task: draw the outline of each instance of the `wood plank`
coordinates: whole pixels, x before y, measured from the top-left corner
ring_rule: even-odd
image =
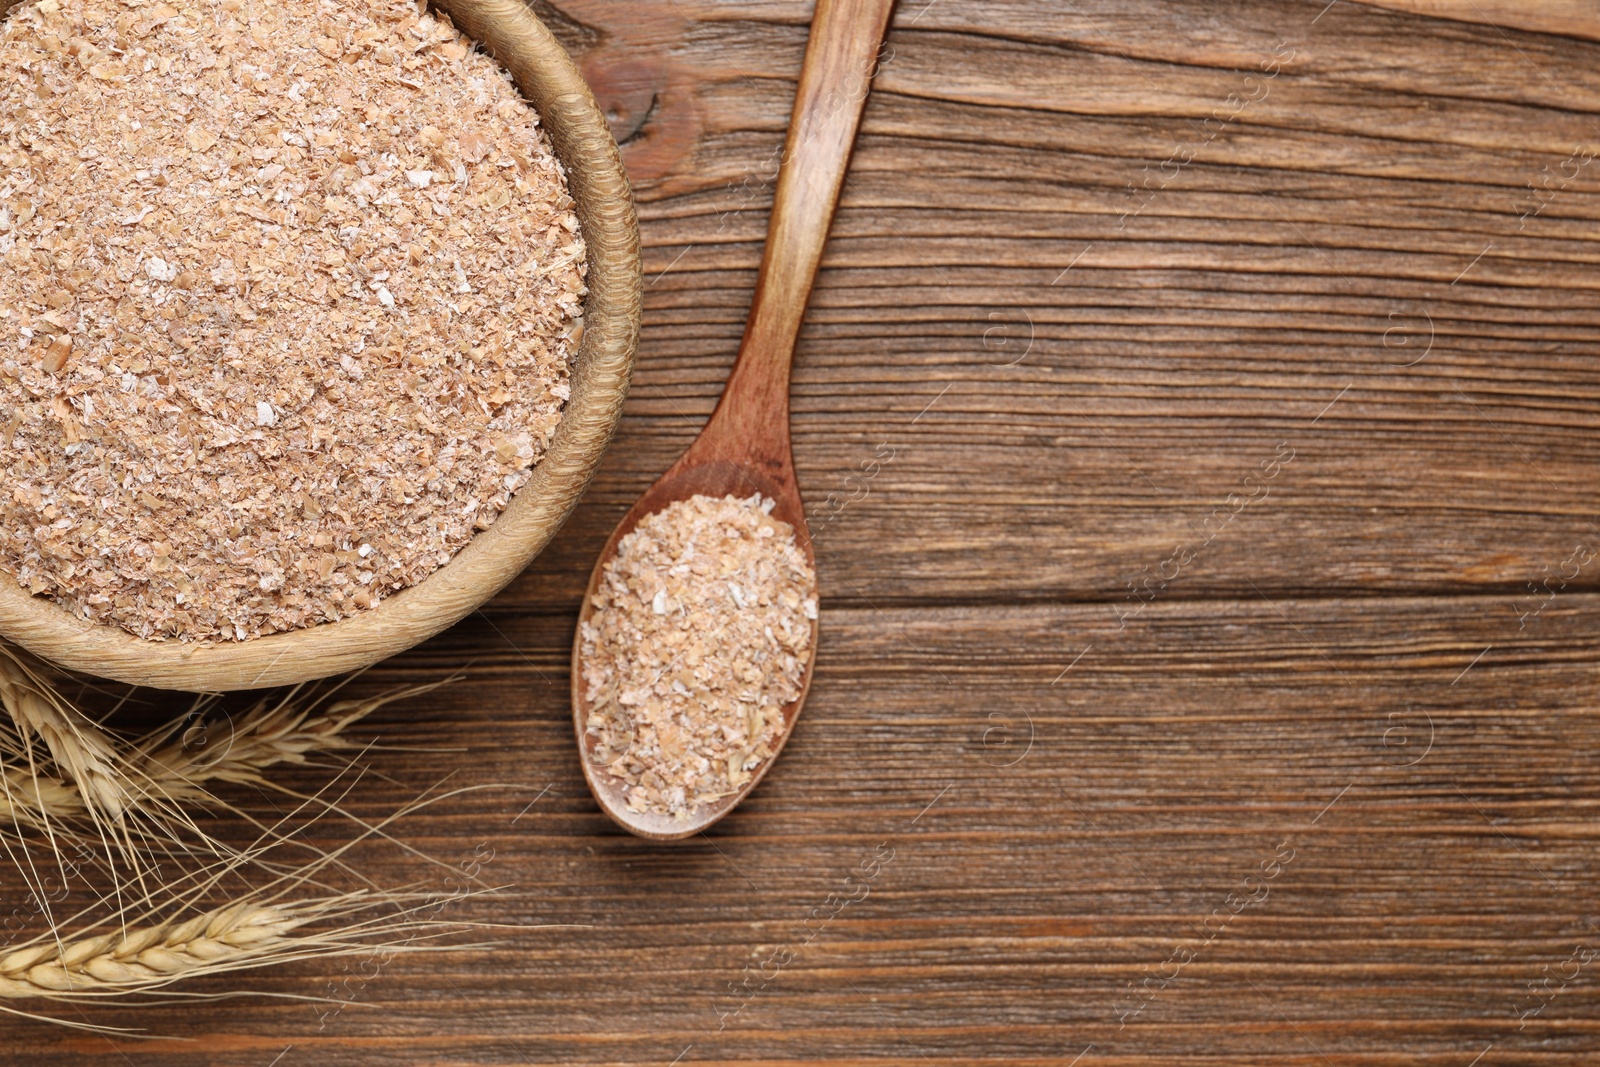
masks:
[[[1337,5],[1269,3],[1041,6],[944,1],[899,14],[799,357],[795,430],[802,485],[836,547],[821,563],[828,595],[853,599],[1117,598],[1199,529],[1283,442],[1296,454],[1263,500],[1213,541],[1182,581],[1194,596],[1239,596],[1251,590],[1495,591],[1513,598],[1590,535],[1591,431],[1600,424],[1594,231],[1600,82],[1593,44]],[[686,5],[648,26],[666,73],[655,107],[688,143],[665,174],[651,172],[654,147],[637,153],[650,281],[645,339],[628,422],[574,529],[505,596],[510,605],[570,604],[610,521],[691,439],[716,398],[748,305],[769,191],[762,162],[776,157],[804,32],[804,4]],[[603,25],[614,6],[572,3],[571,17]],[[1229,118],[1229,94],[1260,97]],[[1260,65],[1292,50],[1274,78]],[[1554,182],[1543,205],[1528,184]]]
[[[501,932],[506,949],[397,959],[371,978],[312,963],[266,973],[249,984],[283,994],[322,990],[330,969],[338,998],[354,999],[318,1030],[327,1007],[245,1000],[228,1008],[89,1012],[100,1023],[154,1024],[201,1042],[117,1043],[134,1063],[264,1062],[357,1064],[385,1054],[430,1064],[665,1063],[693,1044],[692,1062],[1064,1062],[1091,1043],[1101,1064],[1165,1055],[1174,1063],[1255,1062],[1330,1063],[1463,1063],[1492,1042],[1499,1063],[1581,1063],[1600,1039],[1600,988],[1585,970],[1519,1032],[1522,987],[1581,944],[1600,944],[1593,875],[1600,857],[1600,738],[1594,729],[1600,595],[1561,596],[1520,636],[1467,597],[1156,602],[1052,684],[1082,640],[1105,626],[1097,605],[831,611],[813,700],[784,760],[740,815],[680,847],[627,838],[592,808],[565,734],[566,618],[510,612],[468,624],[358,684],[376,688],[473,661],[462,684],[380,714],[371,731],[402,748],[377,750],[354,809],[375,818],[426,790],[448,764],[461,784],[515,783],[516,790],[468,793],[405,825],[404,839],[451,863],[487,845],[486,878],[515,886],[450,908],[460,919],[573,926]],[[25,1023],[14,1027],[45,1065],[106,1048],[101,1040]],[[1134,988],[1181,948],[1195,953],[1142,1007]],[[418,878],[417,863],[378,849],[364,869],[381,880]],[[746,970],[788,945],[792,958],[739,995]],[[805,921],[833,892],[856,898],[829,921]],[[845,883],[872,856],[884,858],[869,881]],[[300,769],[285,784],[314,789],[322,775]],[[1258,898],[1227,918],[1228,898]],[[428,747],[466,745],[448,759]]]
[[[1539,32],[1565,34],[1592,39],[1600,39],[1600,14],[1590,0],[1551,0],[1535,5],[1520,4],[1509,0],[1426,0],[1357,0],[1370,5],[1429,16]]]

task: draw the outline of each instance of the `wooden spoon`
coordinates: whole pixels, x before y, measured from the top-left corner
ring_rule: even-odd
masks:
[[[816,275],[894,0],[817,0],[752,307],[737,360],[716,410],[693,445],[640,499],[618,525],[596,563],[585,596],[572,658],[572,700],[575,727],[585,776],[600,807],[621,826],[637,835],[664,840],[688,837],[717,822],[743,799],[771,767],[793,728],[810,685],[812,665],[808,663],[799,698],[783,708],[783,730],[772,753],[737,793],[692,811],[686,821],[667,815],[635,813],[626,807],[621,780],[596,761],[593,738],[586,731],[589,709],[583,687],[582,624],[590,619],[594,595],[620,540],[645,517],[692,495],[748,497],[758,493],[775,501],[772,516],[794,527],[798,543],[814,566],[814,556],[793,464],[789,424],[789,382],[795,344]],[[816,650],[816,623],[812,623],[812,658]]]

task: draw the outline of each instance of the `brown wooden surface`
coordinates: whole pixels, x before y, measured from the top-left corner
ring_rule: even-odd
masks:
[[[593,807],[570,742],[566,656],[588,566],[618,516],[698,432],[738,345],[811,7],[795,2],[561,0],[556,23],[610,109],[640,196],[647,273],[645,335],[628,416],[598,481],[554,545],[484,612],[361,682],[374,687],[465,670],[464,682],[377,719],[383,742],[352,802],[367,815],[390,811],[453,771],[452,785],[513,784],[449,800],[403,824],[406,840],[454,864],[492,847],[481,877],[509,888],[450,908],[451,918],[571,927],[506,933],[503,949],[398,958],[370,980],[309,962],[253,980],[271,993],[354,998],[320,1030],[318,1005],[262,999],[90,1015],[189,1039],[139,1044],[7,1022],[9,1063],[166,1065],[867,1064],[1018,1064],[1581,1065],[1600,1059],[1600,958],[1563,965],[1600,947],[1600,589],[1595,497],[1600,428],[1600,161],[1561,164],[1600,146],[1600,44],[1345,3],[910,0],[900,6],[795,367],[795,453],[813,518],[825,601],[818,672],[805,715],[781,762],[741,810],[703,838],[671,846],[628,838]],[[811,933],[852,870],[893,849],[859,898]],[[765,985],[720,1032],[717,1010],[769,960]],[[394,855],[370,869],[390,884],[441,876]],[[1137,215],[1134,187],[1191,153]],[[1231,893],[1255,898],[1209,938]],[[1549,182],[1548,204],[1524,221],[1531,183]]]

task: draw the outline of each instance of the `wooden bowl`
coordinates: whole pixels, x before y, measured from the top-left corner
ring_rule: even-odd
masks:
[[[452,560],[423,581],[348,619],[236,643],[205,644],[142,640],[115,626],[85,621],[0,574],[0,635],[61,667],[139,685],[200,692],[228,691],[298,683],[364,667],[416,644],[456,623],[508,584],[543,549],[569,515],[599,463],[621,414],[639,329],[641,288],[638,229],[630,187],[606,120],[571,58],[521,0],[434,0],[437,7],[506,66],[541,120],[566,171],[589,252],[585,330],[573,368],[570,400],[548,452],[493,526],[477,534]],[[0,13],[14,5],[0,1]]]

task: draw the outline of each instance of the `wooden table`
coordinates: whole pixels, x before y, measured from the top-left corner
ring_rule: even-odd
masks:
[[[482,614],[358,683],[369,689],[463,672],[458,684],[384,712],[352,808],[379,817],[432,788],[473,787],[399,823],[405,842],[506,889],[454,902],[444,918],[558,927],[469,933],[504,944],[366,965],[309,962],[252,977],[253,988],[334,1001],[244,1000],[88,1016],[187,1038],[139,1043],[11,1021],[5,1063],[170,1065],[961,1064],[1573,1065],[1600,1062],[1600,647],[1600,364],[1600,48],[1593,6],[1234,0],[907,0],[900,7],[797,361],[795,451],[817,529],[825,610],[816,687],[786,756],[740,813],[686,845],[635,841],[604,820],[585,790],[569,732],[567,659],[581,584],[613,521],[691,439],[713,404],[740,337],[810,10],[801,0],[563,0],[542,4],[611,109],[638,189],[647,255],[646,324],[629,412],[602,475],[557,543]],[[369,868],[384,884],[443,884],[443,873],[393,849]],[[307,769],[284,782],[312,789],[327,776]],[[1465,22],[1405,12],[1453,9]]]

